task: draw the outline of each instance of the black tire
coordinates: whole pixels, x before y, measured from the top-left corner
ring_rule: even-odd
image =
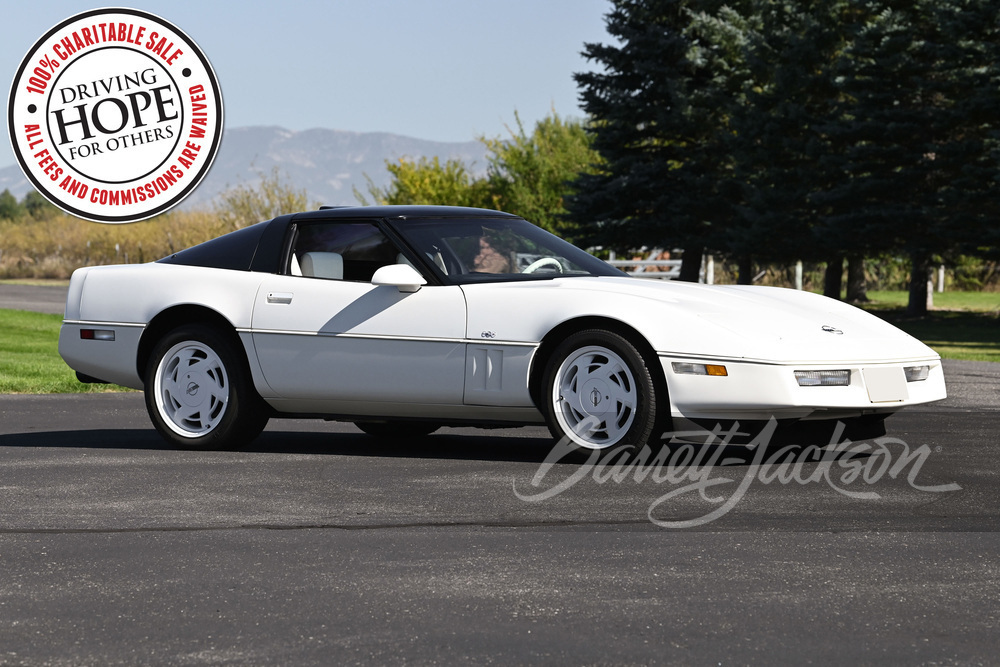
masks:
[[[213,450],[238,448],[252,441],[265,427],[269,418],[269,409],[255,390],[244,352],[231,342],[231,338],[206,325],[184,325],[169,332],[155,344],[145,372],[145,403],[153,425],[168,442],[178,448],[197,450]]]
[[[545,368],[542,385],[541,408],[551,432],[557,440],[567,438],[582,450],[602,449],[620,446],[633,446],[638,448],[660,437],[665,419],[659,414],[660,402],[667,407],[665,387],[659,390],[655,368],[631,342],[616,333],[601,329],[591,329],[572,334],[556,347]]]
[[[392,421],[366,422],[355,422],[356,426],[365,433],[378,438],[392,439],[420,438],[429,435],[440,428],[440,424],[429,422],[396,420]]]

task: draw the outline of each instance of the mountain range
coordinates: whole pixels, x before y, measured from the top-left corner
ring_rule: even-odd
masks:
[[[366,174],[377,186],[384,187],[391,179],[384,163],[402,158],[439,157],[442,161],[453,158],[462,160],[475,175],[486,171],[485,148],[481,142],[436,142],[387,133],[316,129],[292,131],[276,126],[258,127],[227,128],[214,164],[202,183],[180,206],[187,208],[206,204],[228,187],[244,184],[253,185],[276,167],[283,182],[306,191],[310,202],[332,205],[359,204],[353,192],[355,187],[367,196]],[[6,188],[20,200],[32,187],[17,165],[0,169],[0,193]]]

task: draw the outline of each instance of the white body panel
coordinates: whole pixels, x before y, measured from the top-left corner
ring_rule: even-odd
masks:
[[[648,341],[660,359],[667,382],[672,416],[695,419],[742,419],[847,417],[879,412],[893,412],[905,406],[945,399],[945,382],[938,355],[922,343],[875,316],[854,307],[814,294],[779,288],[712,286],[684,283],[650,283],[631,278],[606,277],[519,283],[495,283],[465,287],[469,308],[469,338],[489,333],[497,340],[536,341],[563,322],[583,316],[614,319],[635,329]],[[906,384],[907,394],[898,400],[877,403],[870,398],[862,369],[889,366],[902,375],[904,366],[931,365],[928,379]],[[850,369],[851,383],[846,387],[800,387],[794,378],[794,370]],[[675,374],[670,365],[674,362],[724,363],[730,373],[726,378]],[[511,312],[531,314],[522,318],[503,315]]]
[[[636,278],[569,278],[535,282],[504,283],[464,286],[469,304],[469,336],[476,339],[484,330],[496,333],[495,340],[537,341],[555,326],[569,319],[587,316],[609,317],[631,326],[646,338],[657,353],[674,356],[761,361],[772,363],[826,363],[847,360],[881,362],[934,357],[938,356],[922,343],[866,311],[815,294],[782,288],[715,286],[687,283],[643,281]],[[826,324],[844,333],[831,335],[821,329]]]
[[[453,404],[462,404],[465,367],[465,303],[460,287],[426,287],[414,293],[400,292],[396,287],[288,276],[270,276],[262,282],[256,296],[251,329],[257,360],[271,392],[263,398],[330,400],[329,412],[349,412],[340,403],[384,401]]]
[[[60,333],[59,352],[70,367],[84,374],[131,388],[143,389],[143,381],[136,366],[138,345],[144,327],[157,315],[174,306],[187,305],[201,306],[217,312],[235,327],[250,326],[253,298],[264,275],[256,273],[150,263],[139,265],[124,265],[84,268],[74,272],[69,291],[64,323]],[[79,331],[86,328],[115,329],[115,341],[81,340]]]
[[[659,283],[616,277],[575,278],[449,286],[426,285],[409,294],[391,286],[163,264],[86,268],[73,274],[59,351],[71,367],[93,377],[140,389],[143,384],[135,365],[143,327],[166,308],[186,304],[204,307],[223,317],[240,334],[258,392],[278,411],[293,413],[530,422],[542,421],[527,391],[541,339],[560,324],[586,316],[619,322],[637,331],[656,353],[666,379],[672,415],[691,418],[766,417],[822,418],[895,411],[905,406],[942,399],[947,395],[938,355],[917,340],[866,312],[824,297],[786,289]],[[901,368],[925,364],[931,368],[928,380],[906,383],[904,396],[872,394],[873,368]],[[849,387],[799,387],[793,370],[850,369]],[[674,361],[725,364],[728,377],[678,375],[670,367]],[[115,341],[81,340],[79,331],[85,328],[114,329]]]
[[[144,328],[142,324],[102,322],[98,324],[64,320],[60,333],[58,349],[60,354],[70,367],[82,374],[133,389],[143,389],[143,383],[136,366],[136,353]],[[82,340],[80,333],[82,329],[93,329],[115,330],[115,341],[93,340]]]
[[[185,304],[206,306],[219,313],[236,327],[249,326],[251,319],[253,298],[261,281],[268,276],[258,273],[152,263],[138,265],[121,265],[83,269],[85,281],[79,305],[74,317],[67,308],[67,318],[89,321],[131,322],[145,325],[161,312],[172,306]],[[80,271],[74,273],[74,283]]]
[[[732,418],[766,420],[770,418],[828,418],[832,419],[878,413],[892,413],[908,405],[940,400],[946,397],[944,378],[939,359],[935,357],[883,364],[854,361],[831,364],[776,364],[725,362],[728,377],[682,374],[674,373],[671,364],[675,361],[687,361],[691,358],[663,357],[659,359],[668,384],[672,415],[694,419],[721,419]],[[928,380],[904,384],[904,392],[892,401],[872,401],[865,378],[865,370],[875,368],[890,368],[902,378],[904,366],[929,365],[930,369]],[[834,369],[850,370],[850,384],[846,386],[830,386],[800,387],[795,380],[794,371]]]

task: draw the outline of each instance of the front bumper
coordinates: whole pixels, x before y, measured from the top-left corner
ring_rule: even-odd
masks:
[[[672,417],[695,420],[732,419],[758,420],[779,419],[844,419],[866,415],[890,414],[905,407],[942,400],[947,397],[944,375],[940,359],[936,357],[879,363],[851,361],[819,364],[800,364],[749,362],[742,360],[680,358],[660,354],[660,360],[667,383]],[[846,386],[799,386],[794,371],[843,370],[850,370],[850,381]],[[674,371],[673,362],[725,365],[727,376],[685,374]],[[927,379],[907,382],[903,368],[928,365]],[[887,375],[890,380],[898,375],[894,390],[886,391],[883,384]]]

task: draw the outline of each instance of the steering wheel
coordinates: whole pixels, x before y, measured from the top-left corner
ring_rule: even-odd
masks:
[[[558,273],[563,273],[563,266],[558,260],[552,257],[543,257],[533,262],[523,269],[521,273],[532,273],[544,266],[554,266]]]

